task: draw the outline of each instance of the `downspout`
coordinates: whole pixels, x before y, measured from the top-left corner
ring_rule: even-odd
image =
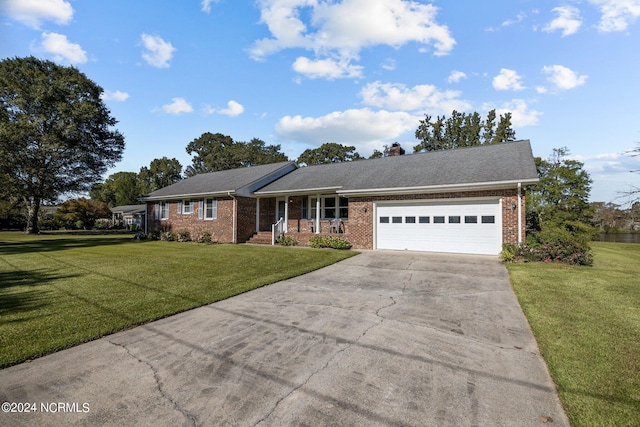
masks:
[[[236,230],[237,205],[237,200],[235,196],[231,194],[231,191],[228,191],[228,196],[232,198],[233,200],[232,221],[232,242],[233,244],[237,243]]]
[[[521,188],[521,184],[519,181],[518,186],[518,206],[517,204],[518,210],[517,208],[518,214],[518,245],[522,245],[522,199]]]

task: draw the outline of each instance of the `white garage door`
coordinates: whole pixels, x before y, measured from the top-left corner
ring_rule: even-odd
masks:
[[[446,202],[428,203],[378,204],[376,208],[376,248],[387,249],[498,255],[502,248],[502,229],[499,200],[479,201],[459,203]]]

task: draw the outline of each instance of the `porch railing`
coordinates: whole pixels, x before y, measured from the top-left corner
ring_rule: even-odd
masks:
[[[275,224],[272,224],[272,245],[275,245],[276,241],[283,235],[284,235],[284,218],[280,218]]]

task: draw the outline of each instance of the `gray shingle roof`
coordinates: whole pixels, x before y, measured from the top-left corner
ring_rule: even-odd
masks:
[[[177,183],[155,191],[146,196],[142,200],[159,200],[172,198],[212,195],[223,195],[231,192],[231,194],[249,196],[254,191],[296,168],[295,162],[281,162],[272,164],[255,166],[196,175]]]
[[[260,189],[256,194],[263,195],[276,194],[280,192],[301,192],[322,189],[332,189],[340,193],[348,194],[393,192],[414,188],[426,189],[431,188],[458,188],[478,186],[487,187],[505,185],[514,185],[521,182],[525,185],[537,182],[538,178],[529,140],[522,140],[503,144],[482,146],[358,161],[305,167],[297,169],[280,179]]]
[[[114,213],[119,213],[125,215],[136,214],[140,214],[146,212],[146,204],[140,204],[138,205],[127,205],[117,206],[109,209]]]

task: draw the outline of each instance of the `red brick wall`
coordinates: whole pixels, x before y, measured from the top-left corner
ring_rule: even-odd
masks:
[[[353,197],[349,197],[349,219],[344,221],[345,233],[341,236],[348,240],[355,249],[372,249],[374,220],[373,203],[381,201],[450,199],[482,197],[502,197],[502,217],[503,243],[518,243],[517,189],[502,190],[472,191],[453,193],[416,194],[406,195]],[[222,243],[233,243],[233,198],[217,198],[218,211],[216,220],[198,220],[198,211],[200,200],[194,200],[194,214],[177,214],[177,201],[171,201],[169,220],[155,220],[155,203],[148,203],[149,230],[158,229],[177,231],[188,230],[193,240],[204,231],[211,233],[213,240]],[[288,198],[289,207],[288,234],[299,240],[301,245],[308,245],[308,238],[312,236],[311,231],[312,222],[302,217],[302,201],[307,196],[297,196]],[[236,242],[243,243],[255,233],[256,199],[237,196],[238,217],[236,227]],[[270,231],[275,220],[276,198],[261,198],[260,203],[260,231]],[[521,214],[521,230],[523,242],[525,237],[525,206],[523,193]],[[328,221],[322,221],[321,230],[323,234],[328,233]],[[516,203],[516,209],[512,209],[512,203]]]
[[[205,231],[211,233],[213,242],[226,243],[234,242],[233,229],[233,210],[234,202],[233,198],[217,198],[217,219],[198,219],[198,211],[201,201],[200,199],[194,200],[194,211],[190,214],[178,214],[178,201],[170,201],[169,212],[169,220],[155,220],[156,203],[148,202],[149,221],[148,228],[149,232],[154,229],[177,231],[187,230],[194,240]],[[255,211],[256,203],[254,198],[237,197],[238,220],[236,224],[236,242],[242,243],[249,239],[255,230]]]

